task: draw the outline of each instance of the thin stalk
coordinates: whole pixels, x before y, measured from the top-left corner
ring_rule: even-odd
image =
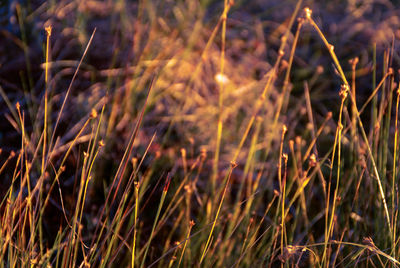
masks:
[[[386,72],[384,76],[379,83],[374,89],[372,93],[369,97],[364,103],[362,107],[359,109],[359,113],[362,114],[367,106],[372,99],[372,101],[376,100],[376,95],[377,93],[384,83],[387,77],[393,73]],[[374,105],[373,103],[372,105]]]
[[[223,78],[224,77],[225,57],[226,32],[226,25],[227,15],[230,8],[230,4],[228,4],[228,0],[224,0],[224,9],[223,13],[221,17],[222,23],[221,45],[220,68],[220,73],[216,76],[221,79],[217,79],[219,86],[219,103],[218,101],[219,110],[217,128],[216,146],[213,165],[212,184],[212,191],[214,194],[216,185],[216,181],[218,174],[218,166],[220,150],[222,133],[223,125],[223,102],[224,86],[225,82]]]
[[[396,223],[395,215],[396,211],[395,210],[395,189],[396,181],[397,161],[398,139],[398,112],[399,108],[400,90],[400,82],[397,91],[396,90],[397,95],[396,104],[395,125],[394,147],[393,152],[393,160],[392,181],[392,213],[392,220],[391,220],[393,228],[392,235],[393,233],[392,247],[392,251],[394,255],[394,258],[396,258],[396,241],[396,226],[395,221]]]
[[[337,155],[337,171],[336,186],[334,191],[332,208],[330,220],[328,228],[328,233],[325,242],[327,244],[329,239],[333,234],[333,228],[334,226],[333,221],[335,216],[336,204],[338,196],[341,168],[341,142],[343,126],[342,123],[342,118],[344,103],[347,97],[349,89],[348,87],[343,86],[340,93],[341,101],[338,123],[337,132],[337,148],[338,146]],[[326,262],[326,266],[329,267],[329,260],[328,256],[326,256],[326,246],[324,249],[324,255],[322,256],[326,257]],[[332,163],[334,161],[333,157],[332,159]],[[323,263],[325,259],[323,258]]]
[[[204,246],[203,252],[199,263],[201,266],[201,264],[203,261],[206,253],[209,247],[213,232],[223,203],[230,181],[231,176],[234,169],[237,165],[236,163],[232,161],[231,163],[229,172],[227,176],[226,182],[218,208],[214,219],[213,224],[206,243]]]
[[[149,240],[147,243],[147,245],[140,267],[141,268],[144,266],[145,261],[151,242],[153,238],[153,234],[157,224],[159,216],[160,216],[161,209],[165,200],[166,195],[169,187],[170,181],[170,175],[168,174],[166,181],[166,183],[163,190],[159,205],[156,215],[153,225],[150,235]]]
[[[47,123],[48,117],[47,119],[48,113],[48,91],[49,87],[48,83],[49,59],[49,54],[50,38],[52,30],[52,26],[49,26],[45,28],[47,36],[46,49],[45,73],[45,86],[44,107],[44,111],[43,142],[42,162],[41,169],[41,175],[43,176],[45,168],[45,157],[46,153],[47,135]]]
[[[179,268],[181,264],[183,256],[184,256],[185,250],[187,246],[187,244],[190,238],[190,235],[192,228],[195,224],[193,220],[192,219],[189,223],[188,233],[187,234],[182,252],[179,260],[178,265],[177,267]]]
[[[373,132],[375,127],[377,116],[377,98],[374,94],[374,98],[372,100],[372,105],[371,118],[372,116],[371,124],[370,129],[371,127],[371,132]],[[376,87],[376,43],[374,43],[373,48],[373,55],[372,78],[372,88],[375,89]],[[362,109],[360,109],[360,114],[362,111]],[[374,149],[374,144],[372,144],[372,145]],[[375,152],[374,155],[375,157]]]
[[[135,202],[134,221],[134,226],[133,237],[132,248],[131,267],[134,268],[135,260],[136,241],[137,229],[138,208],[139,206],[139,189],[140,185],[139,182],[135,182],[134,188],[135,187],[134,193],[135,197]]]
[[[283,151],[283,145],[284,137],[287,131],[287,126],[283,125],[281,137],[280,148],[279,156],[278,169],[278,175],[279,183],[281,198],[281,227],[281,253],[282,257],[284,254],[284,250],[285,244],[284,245],[285,227],[285,206],[286,184],[286,180],[282,180],[282,158],[284,158]],[[287,156],[285,153],[285,164],[287,161]],[[283,267],[283,262],[281,262],[281,267]]]
[[[246,233],[244,238],[242,246],[240,251],[240,255],[242,255],[244,253],[245,247],[248,243],[247,242],[249,236],[250,230],[254,221],[254,218],[250,218],[249,225],[247,227]],[[239,264],[239,261],[236,265],[237,268]]]
[[[45,158],[46,160],[47,131],[48,132],[47,128],[48,114],[48,91],[49,87],[48,82],[48,69],[49,54],[50,38],[52,29],[50,25],[49,27],[46,27],[47,40],[46,45],[46,52],[45,75],[45,86],[44,107],[44,111],[43,134],[43,141],[42,158],[41,173],[41,177],[45,175],[44,174],[46,167]],[[41,255],[42,253],[43,255],[43,245],[42,216],[41,218],[40,216],[38,226],[39,224],[39,235],[40,243],[39,241]],[[39,204],[41,203],[42,199],[42,192],[40,189],[39,194]]]
[[[283,103],[289,87],[290,74],[294,56],[301,29],[304,22],[304,20],[300,19],[298,24],[293,43],[290,53],[288,65],[285,76],[283,85],[283,89],[278,102],[278,107],[275,116],[272,129],[274,129],[276,125],[280,115]]]
[[[240,209],[240,201],[241,195],[246,179],[249,175],[250,170],[255,156],[257,143],[261,127],[262,119],[261,117],[257,117],[256,120],[256,124],[254,133],[252,137],[248,155],[244,169],[243,175],[239,186],[234,204],[233,215],[227,228],[227,234],[225,238],[224,244],[229,242],[227,239],[229,235],[230,235],[239,215]],[[221,247],[221,250],[223,250],[223,247]]]
[[[350,130],[352,139],[351,148],[351,153],[352,151],[351,158],[351,163],[353,163],[357,160],[358,144],[357,128],[357,124],[356,111],[355,113],[356,108],[354,104],[353,104],[351,108],[352,112],[351,119],[351,126]],[[352,80],[351,78],[352,83],[350,93],[352,96],[352,98],[356,99],[356,67],[359,60],[357,56],[356,58],[350,60],[349,63],[351,64],[352,70]]]

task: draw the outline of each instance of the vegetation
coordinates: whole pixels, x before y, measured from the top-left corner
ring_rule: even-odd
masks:
[[[58,1],[7,0],[0,3],[0,130],[0,220],[0,267],[346,267],[351,266],[400,267],[399,192],[399,156],[398,117],[400,94],[397,67],[399,63],[398,46],[400,19],[397,7],[387,1],[328,1],[324,4],[308,1],[172,0]]]

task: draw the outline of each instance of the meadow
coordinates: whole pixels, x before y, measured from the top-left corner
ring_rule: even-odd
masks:
[[[3,0],[0,7],[0,267],[382,267],[400,267],[399,178],[399,118],[400,87],[399,78],[400,2],[384,0],[335,0],[329,1],[277,0],[104,0]]]

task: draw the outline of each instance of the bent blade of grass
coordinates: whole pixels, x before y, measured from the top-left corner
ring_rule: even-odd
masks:
[[[391,239],[393,239],[392,235],[392,231],[389,212],[379,173],[372,152],[367,136],[365,132],[358,108],[357,107],[356,100],[350,95],[352,103],[354,105],[358,123],[365,143],[367,147],[368,154],[371,160],[376,181],[377,181],[380,194],[384,208],[386,220],[388,225]],[[334,51],[334,46],[330,45],[322,32],[311,16],[312,11],[308,8],[305,9],[307,19],[318,33],[321,38],[328,49],[335,64],[340,74],[341,78],[346,86],[349,87],[349,84],[345,76],[340,64]]]

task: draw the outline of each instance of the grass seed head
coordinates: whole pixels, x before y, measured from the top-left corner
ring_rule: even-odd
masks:
[[[309,160],[309,166],[311,167],[315,167],[317,163],[316,156],[314,153],[310,155]]]
[[[274,194],[275,196],[279,196],[280,194],[278,190],[274,189]]]
[[[166,192],[167,192],[171,181],[170,173],[169,175],[168,173],[165,184],[163,191]]]
[[[202,148],[201,151],[201,158],[204,159],[206,158],[207,154],[207,150],[204,148]]]
[[[92,109],[90,114],[90,118],[93,119],[97,118],[98,114],[96,110],[94,109]]]
[[[188,184],[189,185],[185,185],[184,188],[185,192],[186,190],[186,193],[191,194],[193,191],[192,187]]]
[[[304,8],[305,16],[307,20],[310,20],[311,19],[312,11],[309,7],[305,7],[307,8]]]
[[[183,148],[181,148],[181,154],[183,158],[186,158],[186,150]]]
[[[45,30],[47,34],[47,36],[49,36],[50,38],[52,31],[52,26],[47,26],[46,28],[45,26]]]
[[[104,147],[105,145],[104,141],[102,140],[100,140],[98,144],[100,148]]]
[[[353,66],[357,65],[359,61],[359,59],[360,58],[356,57],[354,58],[353,58],[349,60],[349,64]]]
[[[344,83],[341,87],[341,89],[339,93],[339,95],[343,101],[344,100],[347,98],[349,91],[349,85],[345,84]]]

